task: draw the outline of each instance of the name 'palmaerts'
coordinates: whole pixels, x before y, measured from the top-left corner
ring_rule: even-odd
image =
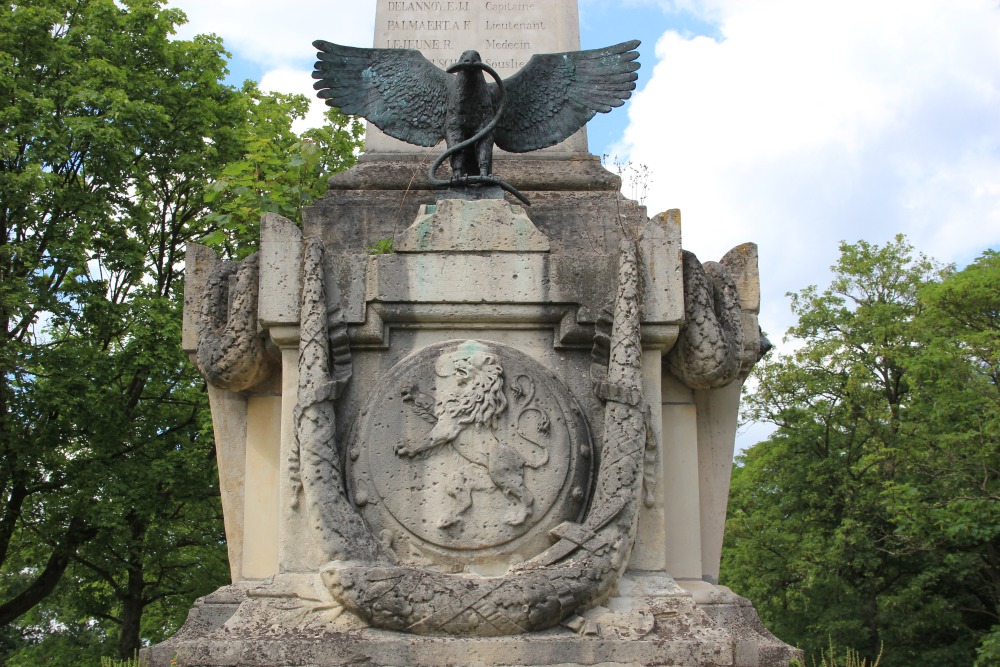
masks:
[[[390,20],[387,22],[388,30],[415,30],[444,31],[453,30],[457,31],[470,29],[472,21],[463,21],[431,20],[427,21],[423,20]]]

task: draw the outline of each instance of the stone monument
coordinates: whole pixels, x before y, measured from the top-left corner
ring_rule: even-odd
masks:
[[[278,215],[263,216],[259,252],[239,264],[222,261],[206,248],[192,244],[187,253],[184,346],[209,383],[233,583],[198,601],[178,634],[143,655],[154,666],[414,666],[642,665],[782,667],[801,654],[767,632],[750,603],[717,583],[741,384],[766,347],[757,325],[759,302],[756,247],[747,243],[704,265],[682,247],[679,211],[652,216],[620,194],[620,181],[588,153],[580,132],[567,142],[535,154],[497,154],[492,171],[531,199],[529,210],[510,197],[442,198],[427,176],[428,157],[373,134],[357,167],[332,178],[327,196],[306,211],[301,229]],[[520,62],[517,44],[578,43],[575,1],[420,2],[379,0],[376,46],[420,47],[431,60],[453,56],[482,42],[483,60]],[[393,253],[370,254],[370,246],[393,238]]]

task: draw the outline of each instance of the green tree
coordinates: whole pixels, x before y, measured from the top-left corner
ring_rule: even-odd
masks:
[[[995,624],[1000,631],[1000,254],[990,250],[964,269],[926,287],[920,294],[924,307],[914,339],[921,352],[910,365],[913,419],[904,432],[908,441],[906,478],[886,490],[887,506],[897,527],[897,549],[900,554],[937,554],[965,568],[966,588],[956,590],[966,624],[978,631]],[[994,647],[998,640],[982,639],[980,650],[983,665],[1000,664],[1000,654]]]
[[[305,98],[261,94],[251,83],[238,90],[224,84],[226,57],[220,39],[202,36],[186,42],[169,37],[184,15],[153,0],[32,0],[11,5],[0,25],[0,408],[0,636],[15,664],[78,664],[83,655],[132,654],[142,640],[160,639],[181,621],[191,600],[225,581],[226,567],[214,458],[203,383],[179,350],[184,244],[208,239],[239,252],[253,233],[236,225],[272,208],[248,206],[242,219],[226,218],[225,200],[206,202],[230,191],[215,185],[222,173],[268,149],[271,162],[259,175],[270,198],[299,208],[322,192],[328,171],[351,164],[358,141],[358,125],[346,118],[303,139],[291,133],[291,122],[304,112]]]
[[[307,130],[299,137],[292,131],[292,121],[305,117],[309,101],[301,95],[262,94],[248,81],[242,90],[247,101],[244,154],[239,159],[228,163],[206,193],[206,201],[211,203],[209,222],[217,228],[204,241],[230,256],[245,256],[256,247],[259,236],[259,224],[262,213],[276,213],[301,224],[303,209],[326,191],[329,176],[352,166],[363,144],[364,125],[357,119],[344,116],[335,110],[326,112],[327,125]]]
[[[111,573],[120,593],[104,614],[119,617],[121,654],[138,645],[136,601],[150,596],[137,588],[134,563],[142,555],[134,546],[149,528],[150,510],[164,495],[135,477],[156,467],[186,436],[184,455],[202,459],[198,468],[174,466],[164,484],[185,490],[210,469],[211,440],[189,441],[205,402],[197,379],[179,356],[177,326],[183,244],[206,233],[198,219],[204,213],[203,190],[210,175],[240,155],[241,96],[220,82],[225,70],[225,53],[215,37],[173,42],[169,37],[182,15],[152,2],[38,0],[13,6],[0,30],[0,122],[4,136],[0,164],[0,225],[0,357],[4,371],[0,387],[0,485],[6,501],[0,514],[0,624],[9,626],[45,601],[86,548],[125,552],[134,565]],[[202,546],[218,545],[217,518],[191,526],[203,532]],[[59,625],[78,620],[46,610]],[[167,532],[182,529],[192,513],[177,519]],[[130,527],[132,543],[119,539],[122,523]],[[201,483],[202,503],[213,502]]]
[[[899,237],[884,246],[843,244],[831,286],[822,292],[812,286],[791,297],[798,324],[788,332],[796,351],[763,363],[756,372],[760,388],[747,398],[747,415],[777,425],[774,435],[745,452],[734,471],[723,572],[729,585],[752,598],[775,633],[818,656],[831,637],[835,645],[857,649],[871,660],[885,641],[884,665],[969,665],[982,635],[996,620],[995,589],[988,583],[997,572],[989,558],[1000,517],[983,511],[992,483],[998,454],[997,437],[982,437],[996,427],[996,346],[996,320],[997,300],[995,259],[956,273],[937,267]],[[961,534],[963,547],[944,538]]]

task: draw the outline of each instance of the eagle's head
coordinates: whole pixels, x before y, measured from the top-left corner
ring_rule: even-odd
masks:
[[[466,50],[460,57],[458,61],[446,70],[449,73],[456,73],[465,70],[475,69],[477,64],[483,63],[481,57],[478,51],[474,50]]]

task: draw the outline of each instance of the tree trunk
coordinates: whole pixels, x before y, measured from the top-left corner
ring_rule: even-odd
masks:
[[[29,586],[12,599],[0,605],[0,626],[7,625],[28,611],[51,593],[60,580],[77,548],[84,542],[92,538],[95,532],[92,528],[87,527],[82,519],[74,517],[70,522],[63,541],[55,546],[45,567]]]
[[[128,518],[130,533],[129,553],[127,563],[127,582],[122,595],[122,609],[118,651],[120,659],[125,660],[133,657],[139,650],[141,643],[141,622],[145,604],[143,597],[145,588],[143,555],[146,522],[132,512]]]
[[[141,645],[141,622],[144,605],[141,592],[136,596],[132,594],[134,573],[129,571],[128,593],[123,601],[122,618],[122,624],[120,632],[118,652],[119,658],[123,660],[134,657]],[[142,575],[141,570],[137,575],[141,583]]]

